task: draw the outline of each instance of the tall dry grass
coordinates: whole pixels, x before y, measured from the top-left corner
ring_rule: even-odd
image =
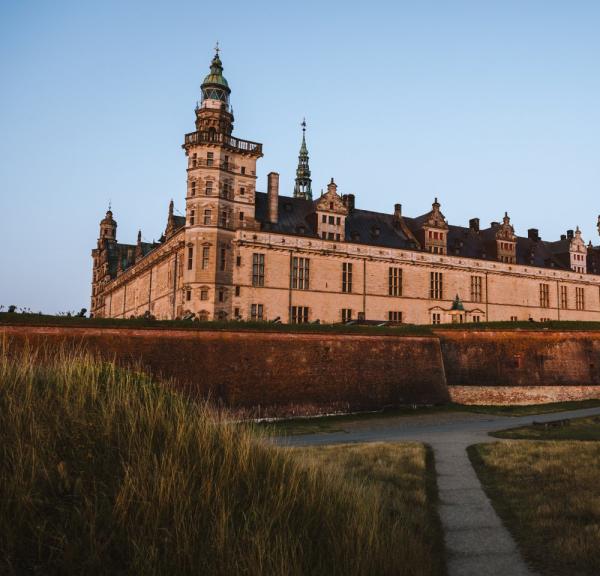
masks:
[[[409,565],[384,532],[390,524],[377,496],[358,483],[348,483],[338,471],[308,464],[286,450],[271,447],[251,429],[225,421],[206,407],[192,403],[153,383],[143,374],[119,369],[82,352],[10,350],[5,342],[0,351],[0,574],[161,574],[270,575],[429,574],[416,565]]]

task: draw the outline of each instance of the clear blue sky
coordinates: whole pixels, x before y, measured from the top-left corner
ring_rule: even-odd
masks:
[[[424,213],[437,195],[447,218],[458,225],[479,216],[484,224],[500,218],[507,209],[519,234],[535,226],[547,240],[579,224],[586,239],[598,244],[596,219],[600,211],[600,2],[539,0],[372,2],[201,2],[4,0],[0,5],[0,203],[2,212],[0,262],[0,302],[53,312],[89,307],[92,250],[98,234],[98,225],[111,199],[121,241],[134,242],[139,227],[148,241],[161,236],[171,197],[182,212],[185,187],[185,157],[179,145],[194,126],[194,106],[217,39],[221,43],[225,75],[231,84],[237,136],[263,142],[265,157],[259,162],[259,189],[264,190],[265,176],[271,169],[281,173],[281,193],[291,193],[300,139],[299,121],[306,115],[314,190],[318,191],[334,175],[342,193],[355,193],[358,207],[391,212],[398,201],[409,216]]]

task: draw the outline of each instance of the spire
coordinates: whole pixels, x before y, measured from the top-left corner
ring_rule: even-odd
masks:
[[[311,175],[309,164],[309,156],[305,138],[306,126],[306,121],[304,118],[301,124],[302,130],[302,140],[298,160],[298,166],[296,171],[296,175],[294,191],[294,197],[299,198],[303,198],[308,200],[312,200]]]

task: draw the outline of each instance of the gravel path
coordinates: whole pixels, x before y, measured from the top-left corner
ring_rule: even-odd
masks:
[[[315,445],[385,441],[418,441],[431,445],[434,455],[440,502],[439,512],[444,531],[449,576],[531,576],[535,574],[524,562],[512,537],[500,520],[483,490],[466,452],[466,448],[470,445],[501,440],[488,436],[489,432],[532,424],[534,420],[539,422],[600,415],[600,407],[563,412],[519,417],[492,416],[468,413],[454,413],[361,420],[343,425],[344,432],[325,433],[277,438],[278,442],[290,445]]]

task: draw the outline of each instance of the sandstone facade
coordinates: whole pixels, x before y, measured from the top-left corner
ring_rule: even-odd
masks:
[[[358,319],[425,324],[511,320],[600,320],[600,248],[584,242],[578,229],[567,233],[556,242],[543,241],[534,228],[523,237],[516,235],[508,216],[484,229],[475,217],[465,227],[448,224],[436,198],[428,212],[414,219],[403,215],[400,203],[390,215],[356,209],[354,195],[340,193],[332,178],[324,194],[313,201],[306,142],[303,136],[293,197],[279,195],[279,175],[269,173],[267,193],[256,192],[257,162],[262,156],[262,144],[233,137],[233,116],[229,104],[230,91],[217,53],[202,87],[202,100],[196,111],[196,131],[186,135],[183,147],[188,158],[185,218],[176,216],[171,202],[165,233],[159,243],[150,243],[124,244],[117,242],[117,224],[110,210],[101,222],[98,246],[93,251],[92,313],[96,316],[125,318],[147,314],[163,319],[194,316],[201,319],[275,320],[286,322],[339,322]]]

